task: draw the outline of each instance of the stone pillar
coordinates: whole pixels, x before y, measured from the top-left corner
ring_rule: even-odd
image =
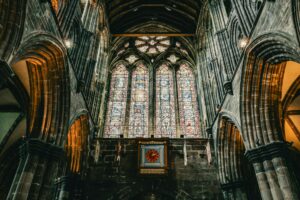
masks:
[[[70,199],[70,177],[68,176],[65,176],[61,177],[57,179],[56,180],[56,193],[55,200],[66,200]]]
[[[223,9],[222,3],[221,1],[213,0],[211,0],[209,4],[210,11],[213,24],[216,34],[220,48],[220,51],[224,65],[225,75],[225,81],[229,81],[232,79],[233,73],[236,67],[235,65],[237,64],[234,58],[234,55],[230,46],[229,38],[227,30],[227,24],[228,18],[224,8]]]
[[[244,187],[244,183],[240,181],[241,182],[232,182],[225,184],[221,184],[222,193],[223,193],[224,200],[247,200],[247,195]]]
[[[284,142],[275,142],[250,150],[249,150],[244,154],[247,158],[253,165],[258,183],[262,199],[264,200],[275,199],[294,200],[299,199],[299,191],[297,187],[296,188],[297,182],[293,177],[293,171],[288,168],[288,150]]]
[[[226,81],[228,81],[232,79],[233,74],[236,67],[236,64],[234,58],[233,53],[229,44],[229,39],[228,34],[226,29],[222,29],[216,33],[220,46],[221,53],[223,58],[225,72],[227,76],[225,76]]]
[[[83,187],[84,183],[80,176],[77,174],[69,173],[69,175],[60,177],[56,179],[55,186],[56,184],[55,191],[55,200],[81,200],[83,197]]]
[[[54,184],[55,178],[61,173],[63,169],[60,165],[65,158],[65,154],[62,148],[51,144],[46,143],[37,139],[28,139],[20,148],[20,162],[14,179],[8,195],[6,199],[25,200],[29,199],[31,200],[44,199],[48,199],[52,198],[53,194],[52,188]]]

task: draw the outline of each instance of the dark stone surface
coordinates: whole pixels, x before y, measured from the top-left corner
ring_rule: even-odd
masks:
[[[124,139],[120,140],[122,147],[120,162],[116,161],[118,140],[113,140],[105,139],[100,141],[100,148],[101,150],[98,163],[91,163],[88,173],[88,179],[86,183],[86,195],[88,199],[140,199],[217,199],[221,199],[221,193],[220,184],[217,178],[217,170],[215,166],[209,163],[208,158],[211,153],[207,152],[206,147],[209,141],[205,139],[187,140],[186,144],[187,154],[187,166],[184,166],[184,160],[183,147],[184,141],[181,139],[169,140],[168,152],[169,170],[168,175],[140,175],[138,172],[138,154],[137,150],[138,146],[137,140]],[[216,159],[212,153],[212,159]]]

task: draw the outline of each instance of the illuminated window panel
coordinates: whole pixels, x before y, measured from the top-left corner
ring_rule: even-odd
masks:
[[[105,136],[110,138],[114,138],[118,137],[122,134],[124,134],[125,118],[126,108],[126,104],[128,85],[128,72],[125,66],[121,64],[114,69],[112,73],[110,92],[108,107],[106,119],[105,132]]]
[[[174,88],[173,81],[172,72],[167,65],[163,64],[163,65],[159,67],[156,73],[156,128],[155,137],[167,137],[172,138],[176,137],[176,124],[175,117],[174,94]]]
[[[180,124],[181,134],[188,138],[198,137],[199,135],[199,127],[200,127],[199,123],[199,119],[198,106],[195,87],[195,80],[194,75],[190,67],[186,64],[182,64],[177,72],[177,78],[178,98],[179,106]]]
[[[142,37],[138,37],[135,42],[135,45],[140,52],[146,53],[151,56],[152,55],[156,55],[159,53],[165,52],[169,47],[170,45],[170,41],[168,37],[162,36],[157,36],[159,37],[153,36],[144,36]]]
[[[137,66],[137,68],[133,71],[132,75],[131,98],[130,112],[128,137],[130,138],[139,137],[148,137],[148,126],[149,104],[149,100],[148,96],[149,92],[149,84],[148,71],[146,67],[142,64],[141,64]]]

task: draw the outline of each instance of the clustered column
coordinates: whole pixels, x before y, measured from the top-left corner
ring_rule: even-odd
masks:
[[[279,199],[291,200],[295,199],[299,199],[298,194],[298,190],[296,186],[296,181],[293,177],[293,171],[288,168],[288,159],[287,161],[288,150],[286,144],[283,142],[275,142],[270,144],[269,144],[247,151],[245,155],[248,159],[253,165],[256,175],[262,199],[264,200]]]

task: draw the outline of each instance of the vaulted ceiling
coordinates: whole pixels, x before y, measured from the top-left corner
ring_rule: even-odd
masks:
[[[202,4],[202,0],[106,0],[106,10],[107,10],[111,33],[113,34],[129,32],[130,30],[143,24],[153,22],[153,24],[162,25],[166,25],[172,28],[174,32],[183,33],[195,33],[198,18],[199,14]],[[152,30],[148,32],[152,32]]]

